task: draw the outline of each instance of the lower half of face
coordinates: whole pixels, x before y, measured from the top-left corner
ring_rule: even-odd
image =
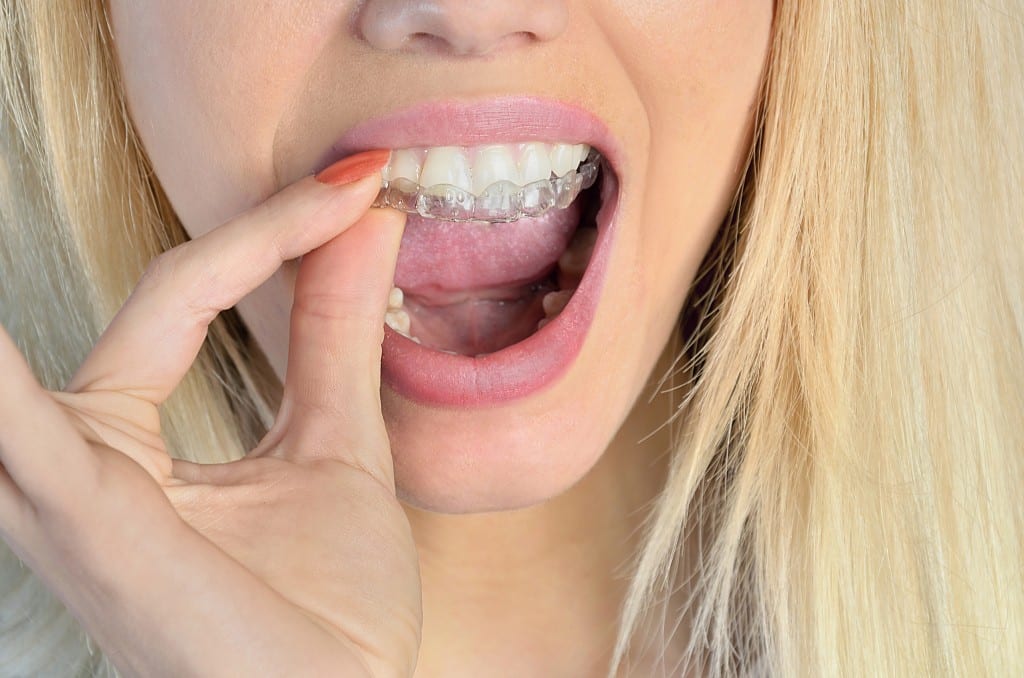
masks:
[[[574,484],[596,463],[629,413],[675,325],[693,277],[728,208],[744,168],[771,25],[771,2],[567,2],[563,23],[529,46],[509,42],[500,57],[450,54],[465,28],[446,28],[450,47],[417,55],[378,43],[381,33],[334,33],[326,27],[346,22],[286,20],[289,4],[282,2],[246,30],[263,35],[258,51],[239,35],[203,35],[203,31],[238,31],[254,20],[239,2],[237,21],[208,21],[194,14],[161,16],[113,1],[117,41],[133,116],[151,121],[139,130],[162,184],[193,237],[286,182],[348,152],[382,144],[395,150],[385,176],[396,199],[413,194],[425,216],[411,217],[403,240],[384,349],[382,404],[392,443],[401,498],[420,507],[450,513],[523,507],[553,497]],[[288,318],[295,265],[290,265],[239,305],[241,315],[282,379],[287,355]],[[482,224],[431,186],[461,184],[479,209],[500,183],[533,187],[534,192],[514,191],[520,219],[506,224]],[[249,59],[228,59],[226,72],[194,61],[209,40],[253,50]],[[145,84],[145,63],[156,52],[161,56],[162,88]],[[245,93],[251,72],[258,95],[239,101],[218,99],[218,85]],[[224,128],[254,142],[234,152],[223,145]],[[466,124],[430,123],[447,112]],[[475,9],[467,2],[463,12],[507,12],[508,8]],[[180,93],[170,116],[166,92]],[[369,84],[378,80],[396,83],[385,91]],[[502,30],[512,33],[517,20],[506,18]],[[209,147],[226,149],[211,159]]]

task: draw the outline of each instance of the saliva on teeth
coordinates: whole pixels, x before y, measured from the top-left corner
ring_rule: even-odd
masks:
[[[408,148],[393,151],[389,164],[382,171],[382,185],[374,206],[394,208],[424,217],[453,221],[511,222],[524,217],[536,217],[551,209],[566,207],[596,181],[601,155],[585,144],[552,144],[535,142],[467,147]]]

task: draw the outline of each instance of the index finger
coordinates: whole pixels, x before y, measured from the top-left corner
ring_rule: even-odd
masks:
[[[312,250],[347,229],[366,212],[380,188],[379,171],[386,163],[390,152],[381,149],[349,157],[319,175],[322,180],[309,176],[291,185],[263,203],[206,234],[166,252],[155,259],[67,387],[65,391],[113,390],[128,393],[157,405],[165,401],[192,365],[205,339],[208,326],[221,311],[231,307],[270,277],[284,262]]]
[[[5,329],[0,325],[0,369],[5,377],[0,382],[0,532],[11,533],[19,528],[19,515],[26,498],[32,497],[33,503],[49,498],[73,496],[69,484],[74,485],[89,477],[89,456],[83,453],[84,442],[57,404],[36,378],[29,364]]]

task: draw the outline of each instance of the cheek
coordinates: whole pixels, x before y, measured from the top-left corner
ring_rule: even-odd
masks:
[[[651,313],[657,317],[659,309],[673,309],[662,314],[674,320],[700,263],[731,204],[749,152],[761,78],[769,46],[773,8],[771,1],[665,2],[632,25],[646,35],[651,47],[630,63],[648,118],[651,141],[647,162],[640,249],[645,265],[643,298],[650,300]]]
[[[278,124],[318,47],[320,22],[330,26],[331,12],[322,11],[313,26],[289,1],[261,2],[257,12],[253,2],[189,0],[143,3],[128,0],[110,0],[110,13],[130,113],[161,184],[190,235],[197,237],[271,194],[279,184],[272,153]]]

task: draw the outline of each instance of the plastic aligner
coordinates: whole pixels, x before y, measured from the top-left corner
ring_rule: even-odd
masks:
[[[446,183],[425,187],[406,178],[400,177],[390,181],[382,179],[382,186],[373,206],[393,208],[423,217],[457,222],[472,221],[507,223],[526,217],[537,217],[551,209],[568,207],[581,192],[594,184],[599,170],[601,155],[592,148],[586,159],[575,169],[560,177],[556,176],[521,186],[508,181],[502,181],[489,185],[479,196]]]

